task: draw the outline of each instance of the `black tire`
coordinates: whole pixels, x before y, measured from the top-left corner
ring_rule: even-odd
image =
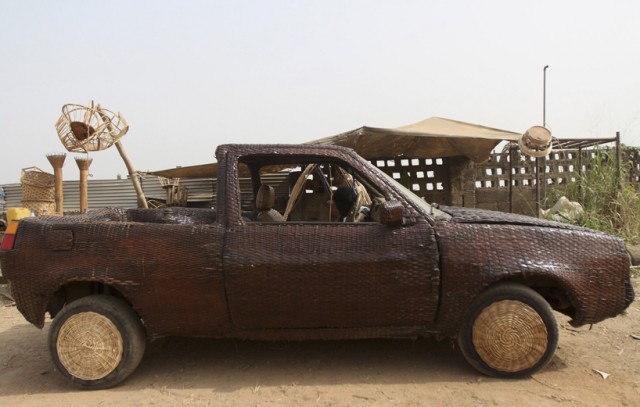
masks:
[[[146,345],[146,334],[138,316],[126,302],[118,298],[104,295],[93,295],[81,298],[66,305],[51,323],[48,338],[49,351],[56,368],[75,385],[83,389],[93,390],[110,388],[125,380],[136,368],[143,357]]]
[[[532,289],[522,285],[513,283],[504,283],[488,288],[472,302],[458,335],[458,343],[462,353],[469,364],[482,373],[492,377],[516,378],[530,375],[542,368],[550,361],[557,347],[558,341],[558,327],[551,308],[544,298]]]

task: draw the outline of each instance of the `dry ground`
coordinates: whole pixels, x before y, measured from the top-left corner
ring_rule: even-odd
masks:
[[[640,301],[636,299],[626,314],[593,326],[576,329],[569,326],[565,317],[558,315],[561,331],[560,346],[549,366],[531,378],[520,380],[502,380],[483,377],[469,367],[449,340],[438,342],[434,340],[372,340],[294,343],[168,338],[152,343],[137,371],[119,387],[109,390],[89,392],[74,389],[55,371],[48,354],[46,340],[48,325],[41,331],[26,323],[14,306],[0,306],[0,405],[5,406],[209,406],[239,405],[243,406],[495,406],[640,406],[640,340],[631,337],[640,334]],[[636,292],[640,291],[640,282],[638,276],[634,280]],[[610,375],[605,380],[594,368]]]

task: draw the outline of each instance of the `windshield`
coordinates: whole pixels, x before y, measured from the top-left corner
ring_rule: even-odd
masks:
[[[423,198],[419,197],[414,193],[405,187],[390,176],[378,168],[373,165],[371,165],[377,172],[379,174],[387,180],[405,193],[405,197],[409,199],[411,203],[427,212],[435,217],[439,217],[450,218],[451,216],[440,210],[436,208],[432,205],[426,202]]]

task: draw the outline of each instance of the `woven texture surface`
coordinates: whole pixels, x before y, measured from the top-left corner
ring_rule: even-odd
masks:
[[[222,228],[216,224],[195,224],[203,219],[215,219],[215,211],[183,208],[173,208],[174,223],[126,223],[127,213],[162,221],[166,217],[162,209],[135,210],[131,212],[119,210],[104,210],[79,216],[29,218],[21,222],[17,243],[21,247],[38,247],[26,256],[3,258],[3,270],[21,270],[13,278],[13,291],[19,309],[29,321],[40,327],[44,324],[44,313],[48,300],[61,285],[71,282],[97,281],[115,288],[126,298],[131,299],[137,312],[142,316],[150,334],[164,335],[177,332],[187,335],[211,335],[228,319],[221,266]],[[73,247],[64,245],[65,230],[72,231]],[[48,246],[53,250],[42,250]]]
[[[22,169],[20,181],[22,189],[23,202],[28,202],[32,203],[37,202],[55,202],[55,193],[54,189],[55,183],[54,175],[43,171],[36,167]],[[31,209],[37,209],[28,206]]]
[[[496,370],[508,372],[522,371],[532,367],[539,361],[546,351],[548,342],[548,333],[544,322],[540,316],[533,308],[519,301],[503,300],[494,303],[484,309],[476,318],[472,331],[472,338],[475,349],[483,361]]]
[[[402,202],[407,227],[393,228],[374,223],[350,224],[298,224],[294,223],[262,224],[246,224],[241,220],[239,184],[235,183],[218,183],[218,201],[228,203],[218,208],[219,219],[227,222],[224,258],[227,293],[232,320],[239,327],[266,338],[270,335],[266,330],[286,327],[292,330],[287,337],[297,339],[330,336],[336,328],[354,328],[340,333],[339,337],[358,337],[366,328],[375,329],[375,335],[393,335],[400,330],[393,325],[415,326],[423,330],[433,328],[438,302],[439,268],[437,244],[433,228],[415,209],[392,184],[374,174],[362,158],[343,148],[308,146],[287,146],[287,152],[309,157],[312,162],[336,161],[351,162],[361,175],[385,185],[386,199]],[[218,147],[217,155],[220,162],[219,178],[227,179],[237,172],[237,163],[241,156],[248,156],[257,162],[271,151],[263,146],[227,146]],[[323,333],[303,331],[309,329],[324,329]],[[282,333],[270,331],[273,337],[281,337]],[[273,152],[279,151],[282,146],[273,146]]]
[[[577,228],[557,228],[537,226],[525,226],[502,223],[490,224],[457,223],[452,220],[437,225],[442,262],[442,308],[445,312],[441,317],[439,326],[445,333],[454,334],[472,300],[486,287],[498,281],[507,280],[521,281],[525,284],[542,287],[549,286],[551,280],[557,281],[568,296],[575,308],[572,323],[578,325],[595,323],[618,314],[624,310],[633,299],[629,273],[630,261],[622,240],[603,234]]]

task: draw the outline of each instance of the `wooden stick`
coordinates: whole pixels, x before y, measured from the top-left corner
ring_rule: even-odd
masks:
[[[132,183],[136,192],[138,203],[138,208],[148,208],[147,201],[139,181],[137,173],[134,169],[125,151],[121,141],[117,141],[115,145],[123,160],[124,161],[130,175]]]
[[[140,208],[149,208],[143,191],[138,178],[137,173],[127,155],[121,142],[117,141],[115,144],[126,166],[128,171],[137,196],[138,206]],[[109,131],[113,133],[113,128],[110,120],[102,111],[99,106],[96,109],[102,119],[105,123]]]

